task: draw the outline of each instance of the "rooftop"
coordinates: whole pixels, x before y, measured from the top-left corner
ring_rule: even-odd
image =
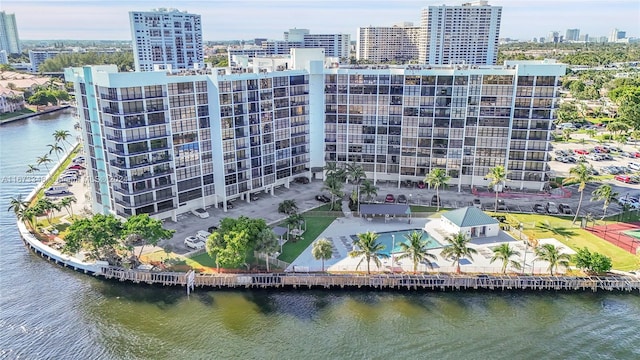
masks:
[[[466,207],[447,212],[442,215],[442,217],[446,218],[456,225],[460,227],[468,227],[486,225],[492,224],[496,224],[499,222],[497,220],[486,214],[481,210],[475,207]]]

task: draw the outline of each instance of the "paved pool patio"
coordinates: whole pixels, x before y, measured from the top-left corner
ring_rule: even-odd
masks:
[[[351,235],[371,231],[379,233],[384,232],[418,229],[424,229],[436,240],[442,244],[446,244],[445,237],[449,236],[440,227],[440,220],[427,218],[412,218],[410,222],[405,218],[375,219],[371,220],[355,217],[342,217],[337,219],[326,228],[317,239],[325,238],[332,243],[333,257],[324,263],[324,269],[332,273],[366,271],[367,266],[365,261],[355,270],[362,258],[352,258],[347,255],[353,248]],[[496,273],[501,272],[502,261],[490,262],[493,255],[492,249],[504,243],[509,243],[521,256],[511,258],[520,263],[526,262],[525,273],[548,273],[546,262],[537,260],[532,248],[501,230],[498,236],[473,238],[470,246],[478,252],[472,259],[461,259],[461,271],[473,273]],[[311,244],[289,265],[285,271],[290,272],[313,272],[322,271],[322,262],[313,258]],[[428,251],[436,256],[436,260],[431,260],[430,264],[422,263],[418,265],[418,272],[455,272],[456,268],[452,265],[452,260],[443,258],[440,254],[443,248],[436,248]],[[372,260],[370,266],[372,272],[413,272],[413,262],[409,259],[398,260],[395,254],[393,266],[390,258],[382,260],[379,268]],[[550,243],[562,247],[562,251],[571,255],[576,253],[555,239],[539,239],[540,244]],[[507,272],[522,272],[509,267]],[[559,268],[560,274],[565,269]]]

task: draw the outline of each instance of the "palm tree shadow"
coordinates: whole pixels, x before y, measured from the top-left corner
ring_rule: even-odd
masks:
[[[539,222],[536,228],[545,231],[552,233],[552,234],[564,237],[571,237],[577,234],[576,233],[575,230],[570,228],[560,226],[556,226],[552,225],[548,220],[543,222]]]

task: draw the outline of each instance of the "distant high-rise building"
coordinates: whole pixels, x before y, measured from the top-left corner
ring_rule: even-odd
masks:
[[[589,36],[588,34],[583,34],[579,36],[579,41],[582,42],[588,42],[590,41]]]
[[[565,41],[578,41],[580,37],[580,30],[578,29],[567,29],[565,35]]]
[[[613,29],[609,36],[608,42],[617,42],[620,40],[625,38],[626,36],[626,31],[621,31],[616,28],[614,29]]]
[[[547,37],[547,42],[555,43],[559,43],[561,40],[561,38],[558,31],[550,31]]]
[[[421,63],[438,64],[495,64],[497,60],[499,33],[502,7],[488,5],[488,2],[483,0],[464,4],[460,6],[430,6],[422,11],[422,39],[419,51],[419,59]]]
[[[129,12],[132,37],[135,67],[135,71],[153,71],[156,67],[162,69],[170,68],[174,70],[200,68],[204,67],[202,37],[201,16],[179,11],[175,9],[166,9],[162,8],[146,12]]]
[[[367,60],[373,62],[393,61],[404,62],[418,59],[419,53],[421,27],[415,26],[409,21],[389,27],[359,27],[357,33],[357,43],[356,58],[359,60]]]
[[[6,50],[0,50],[0,64],[8,64],[8,59]]]
[[[261,43],[267,54],[272,55],[284,55],[289,54],[291,48],[325,48],[325,56],[330,57],[348,58],[350,53],[350,34],[311,34],[309,29],[298,29],[294,28],[284,32],[284,41],[279,40],[265,41]]]
[[[0,14],[0,50],[4,50],[10,54],[17,54],[22,52],[19,40],[17,27],[16,23],[15,14],[6,14],[3,10]]]

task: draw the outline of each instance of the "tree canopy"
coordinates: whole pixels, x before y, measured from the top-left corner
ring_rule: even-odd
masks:
[[[206,245],[207,253],[215,260],[218,267],[222,267],[235,268],[246,264],[246,258],[247,252],[255,247],[261,237],[261,232],[268,228],[266,222],[262,219],[252,219],[241,215],[239,218],[225,218],[221,220],[219,228],[213,232],[207,241]],[[259,244],[262,247],[266,244]],[[271,247],[268,243],[266,247]]]
[[[50,59],[45,60],[39,67],[39,72],[61,72],[64,68],[88,65],[114,64],[118,66],[118,70],[122,72],[133,70],[134,66],[133,53],[130,51],[122,51],[108,54],[92,52],[76,53],[62,53]]]

